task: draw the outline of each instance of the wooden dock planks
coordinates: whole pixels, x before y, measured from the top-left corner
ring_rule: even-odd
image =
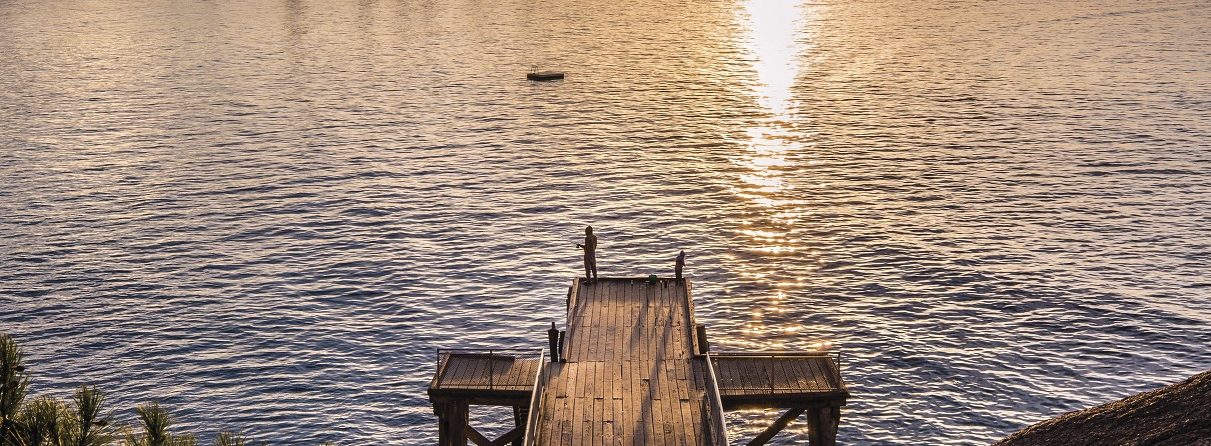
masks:
[[[441,361],[442,366],[431,385],[434,390],[527,390],[532,388],[534,376],[539,366],[539,360],[535,352],[524,355],[517,353],[497,353],[493,354],[452,352],[443,354]]]
[[[840,378],[837,363],[828,353],[806,353],[788,354],[784,352],[765,354],[754,352],[738,354],[712,354],[721,399],[725,409],[776,407],[802,407],[827,405],[832,406],[842,404],[849,394]]]
[[[573,283],[573,306],[569,312],[565,346],[567,362],[551,369],[544,387],[544,406],[535,428],[537,445],[629,446],[652,445],[709,445],[713,437],[709,417],[705,415],[707,395],[703,360],[693,355],[692,329],[688,292],[684,284],[670,279],[649,283],[641,279],[604,279],[588,285],[578,279]]]

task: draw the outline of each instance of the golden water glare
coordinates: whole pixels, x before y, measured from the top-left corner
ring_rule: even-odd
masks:
[[[778,255],[793,254],[804,248],[792,237],[792,231],[806,214],[802,209],[804,202],[791,194],[792,186],[783,178],[783,172],[797,167],[794,158],[809,148],[803,143],[804,135],[794,127],[796,101],[792,87],[800,71],[800,58],[809,48],[802,38],[810,17],[803,0],[748,0],[736,15],[746,32],[739,37],[756,74],[750,93],[766,114],[745,131],[744,152],[736,161],[744,170],[734,191],[736,195],[752,203],[758,214],[738,230],[749,242],[750,249],[762,255]],[[754,344],[746,347],[784,349],[790,346],[764,338],[773,331],[784,333],[800,333],[808,328],[802,324],[782,322],[768,326],[764,323],[766,314],[785,313],[786,288],[798,287],[798,283],[775,283],[778,289],[753,311],[745,328]],[[825,345],[806,346],[819,349]],[[751,272],[755,276],[765,276],[758,272]]]
[[[751,239],[754,251],[773,254],[794,252],[798,247],[788,239],[789,232],[800,216],[799,208],[802,202],[787,194],[791,188],[781,173],[796,166],[789,156],[804,150],[800,134],[793,126],[795,101],[791,89],[799,72],[800,55],[806,48],[799,38],[802,28],[806,23],[801,0],[749,0],[737,14],[746,31],[741,37],[743,46],[752,63],[756,78],[750,93],[768,115],[746,130],[745,153],[737,162],[748,172],[740,176],[741,184],[735,190],[736,194],[763,209],[763,220],[762,227],[752,228],[743,233]]]

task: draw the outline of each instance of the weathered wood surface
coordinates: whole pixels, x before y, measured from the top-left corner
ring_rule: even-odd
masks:
[[[780,394],[795,395],[838,392],[844,389],[837,367],[830,356],[762,356],[758,355],[732,356],[713,356],[721,396],[726,397],[740,395],[776,395]]]
[[[822,354],[814,356],[806,353],[776,353],[768,354],[752,353],[738,355],[712,354],[721,401],[725,410],[764,408],[777,408],[837,407],[844,405],[849,395],[834,356]]]
[[[717,445],[724,436],[713,422],[707,392],[706,360],[693,355],[693,329],[692,310],[685,282],[662,280],[652,284],[636,279],[603,279],[593,284],[584,284],[579,278],[573,285],[565,345],[566,363],[551,364],[534,433],[537,445]]]
[[[440,354],[438,369],[430,386],[431,391],[454,390],[491,390],[532,391],[534,378],[540,363],[536,352],[521,358],[507,353],[500,354],[451,352]]]

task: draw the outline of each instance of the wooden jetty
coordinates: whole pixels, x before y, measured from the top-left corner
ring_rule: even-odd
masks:
[[[437,368],[427,391],[439,420],[439,446],[494,445],[629,445],[729,445],[724,411],[767,408],[787,409],[747,445],[765,445],[791,422],[803,415],[809,425],[809,440],[812,446],[834,446],[842,406],[850,396],[840,373],[840,353],[820,352],[710,352],[703,325],[695,323],[691,284],[687,279],[605,278],[592,283],[576,278],[568,291],[566,330],[550,337],[551,350],[475,350],[439,349]],[[468,423],[469,407],[476,405],[513,407],[513,428],[492,441]]]

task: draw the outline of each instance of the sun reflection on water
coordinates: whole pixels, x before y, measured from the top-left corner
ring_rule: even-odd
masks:
[[[749,203],[753,213],[739,228],[739,233],[748,243],[749,250],[763,256],[802,255],[812,253],[796,239],[795,229],[808,215],[804,208],[806,203],[793,195],[793,186],[784,177],[784,172],[801,167],[797,163],[810,148],[806,141],[808,136],[796,128],[795,111],[797,105],[792,87],[800,71],[800,56],[809,48],[802,37],[809,17],[802,0],[749,0],[736,15],[746,32],[741,37],[741,43],[751,63],[755,78],[749,93],[760,107],[762,115],[744,131],[743,152],[734,161],[742,171],[732,193]],[[814,331],[802,324],[783,321],[767,326],[766,317],[786,313],[787,289],[802,287],[801,281],[781,281],[772,286],[777,290],[752,311],[744,329],[753,345],[740,346],[767,349],[803,349],[804,345],[787,346],[777,334],[793,335]],[[827,348],[827,340],[805,347],[812,348]],[[768,280],[780,280],[765,273],[751,272]]]
[[[796,38],[801,26],[802,0],[750,0],[745,4],[744,13],[747,17],[747,49],[755,57],[754,66],[759,80],[758,98],[762,106],[779,116],[788,115],[791,102],[791,88],[799,71],[798,58],[804,48]]]
[[[765,113],[755,124],[746,129],[745,152],[734,161],[745,170],[732,193],[756,205],[761,211],[760,221],[750,222],[759,226],[742,229],[742,235],[748,236],[753,252],[777,254],[795,252],[797,247],[789,237],[791,230],[803,215],[800,209],[803,202],[789,194],[793,187],[783,177],[783,172],[797,166],[791,157],[804,151],[803,135],[794,128],[794,101],[792,86],[799,71],[799,56],[806,48],[798,36],[804,23],[802,0],[749,0],[737,14],[747,32],[742,35],[742,42],[756,76],[750,93]]]

